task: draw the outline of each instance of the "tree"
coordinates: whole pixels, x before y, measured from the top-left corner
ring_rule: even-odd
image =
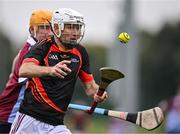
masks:
[[[142,47],[140,57],[141,63],[140,67],[141,77],[141,96],[142,107],[143,107],[147,106],[152,107],[152,105],[157,105],[157,103],[161,100],[165,98],[167,98],[175,94],[176,90],[179,85],[180,77],[180,61],[179,63],[180,55],[180,44],[179,46],[180,38],[179,39],[180,31],[180,22],[175,25],[165,24],[162,28],[157,34],[153,34],[149,33],[146,31],[141,32],[142,37],[141,40]]]

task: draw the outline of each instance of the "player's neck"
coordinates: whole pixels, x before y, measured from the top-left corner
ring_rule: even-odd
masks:
[[[63,44],[58,40],[60,39],[55,38],[55,41],[60,51],[67,52],[72,51],[67,49],[63,46]]]

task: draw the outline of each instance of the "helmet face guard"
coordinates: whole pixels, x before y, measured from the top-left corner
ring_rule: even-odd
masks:
[[[43,32],[44,34],[48,34],[46,32],[48,31],[49,27],[50,26],[48,20],[49,22],[52,18],[52,12],[50,10],[44,9],[37,9],[39,10],[34,10],[31,15],[30,20],[30,24],[29,22],[30,27],[29,32],[30,30],[30,34],[34,36],[36,38],[37,38],[37,34],[36,36],[37,31],[41,30],[43,36]],[[43,30],[44,28],[44,31],[42,31]]]
[[[71,49],[77,45],[82,39],[84,37],[85,27],[83,16],[79,13],[71,9],[63,8],[54,11],[51,24],[54,35],[58,38],[65,48],[70,49]],[[67,32],[68,30],[72,30],[71,31]],[[74,38],[71,36],[74,35]]]
[[[36,39],[41,40],[47,36],[50,35],[50,31],[51,33],[50,29],[50,25],[48,23],[44,23],[42,26],[42,24],[33,26],[33,29],[29,30],[31,35],[33,35],[33,37],[38,38]]]

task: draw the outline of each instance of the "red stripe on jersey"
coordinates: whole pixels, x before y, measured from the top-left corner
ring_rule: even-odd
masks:
[[[41,98],[36,89],[36,85],[31,81],[29,83],[29,85],[28,85],[32,92],[32,94],[39,103],[44,104],[45,103]]]
[[[21,124],[21,123],[25,116],[25,114],[19,114],[17,121],[16,123],[15,121],[15,124],[12,128],[12,132],[10,133],[14,133],[13,134],[17,132],[19,128],[19,127]]]
[[[32,62],[36,64],[37,65],[39,65],[39,61],[37,59],[33,58],[27,58],[25,59],[24,59],[22,64],[25,63]]]
[[[53,44],[48,52],[48,53],[44,59],[45,63],[45,65],[49,65],[48,60],[49,52],[50,54],[53,50],[53,52],[58,52],[59,54],[60,51],[57,47],[57,46]]]
[[[65,52],[63,51],[54,44],[50,47],[50,48],[48,52],[48,53],[44,59],[45,63],[45,65],[49,65],[48,61],[48,57],[51,52],[58,52],[56,53]]]
[[[44,101],[50,106],[56,110],[63,113],[65,112],[62,110],[52,102],[45,91],[39,78],[37,76],[36,78],[32,78],[34,81],[35,82],[37,91],[43,100]]]
[[[93,75],[91,74],[89,74],[82,70],[80,70],[79,77],[80,78],[82,82],[88,82],[94,80]]]

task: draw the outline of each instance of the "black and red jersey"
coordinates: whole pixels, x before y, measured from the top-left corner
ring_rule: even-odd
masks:
[[[71,100],[73,94],[76,81],[79,76],[82,82],[88,82],[94,80],[94,79],[90,71],[89,62],[89,58],[86,50],[82,45],[78,45],[70,51],[64,52],[60,50],[53,39],[49,39],[41,42],[30,50],[23,62],[23,63],[28,62],[33,62],[38,65],[45,66],[53,66],[61,61],[66,60],[71,60],[71,62],[68,66],[72,71],[63,79],[56,77],[47,76],[30,78],[28,82],[23,103],[21,104],[20,111],[37,119],[38,120],[54,125],[62,124],[63,122],[64,114]]]

